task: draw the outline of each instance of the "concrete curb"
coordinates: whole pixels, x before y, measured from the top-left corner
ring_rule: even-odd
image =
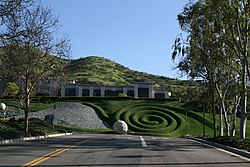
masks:
[[[250,158],[250,152],[243,150],[242,150],[228,146],[222,144],[216,143],[209,141],[197,138],[186,137],[186,138],[200,142],[205,144],[210,145],[214,147],[215,147],[231,152],[242,156],[248,158]]]
[[[74,133],[64,133],[60,134],[54,134],[42,136],[28,137],[24,137],[13,139],[4,140],[0,140],[0,144],[7,144],[15,142],[18,142],[32,140],[36,140],[40,139],[49,138],[63,136],[67,135],[71,135]]]

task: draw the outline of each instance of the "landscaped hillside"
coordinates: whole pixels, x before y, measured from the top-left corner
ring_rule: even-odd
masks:
[[[187,135],[196,136],[212,136],[213,132],[212,128],[213,124],[211,120],[211,113],[205,112],[203,118],[203,114],[200,110],[196,111],[196,108],[192,108],[189,104],[177,101],[155,100],[151,99],[143,100],[131,100],[127,98],[122,99],[112,98],[93,99],[89,98],[89,99],[82,98],[82,101],[77,101],[78,102],[89,106],[97,112],[100,118],[112,127],[113,123],[117,120],[124,120],[128,125],[129,129],[128,133],[130,134],[159,136],[174,137],[178,137]],[[69,132],[94,132],[113,133],[112,129],[89,129],[78,127],[72,127],[61,125],[57,125],[53,126],[41,120],[35,119],[30,119],[30,133],[23,133],[24,126],[23,118],[17,121],[0,121],[0,140],[5,139],[16,138],[20,136],[30,136],[44,135],[52,133]],[[241,140],[237,137],[227,137],[213,138],[213,141],[241,149],[244,149],[250,151],[250,143],[249,139],[250,133],[250,129],[247,129],[246,135],[248,139],[245,140]],[[32,111],[35,112],[50,107],[63,105],[69,103],[69,101],[62,98],[60,101],[52,103],[31,103]],[[8,105],[20,107],[16,101],[9,101],[3,101]],[[239,136],[239,118],[237,118],[236,130],[236,136]],[[78,120],[78,117],[75,117],[76,115],[71,116]],[[247,126],[250,127],[250,122],[247,122]],[[75,103],[76,101],[70,101]]]
[[[97,84],[113,86],[116,85],[130,85],[136,82],[152,82],[155,88],[164,88],[169,89],[171,85],[184,85],[186,81],[182,81],[162,76],[158,76],[142,72],[135,71],[121,65],[113,61],[100,57],[94,56],[82,58],[75,60],[71,60],[68,69],[67,76],[71,79],[77,80],[77,83],[90,84]]]
[[[134,134],[153,135],[160,136],[179,137],[188,134],[196,136],[203,136],[203,125],[202,127],[203,119],[201,113],[195,112],[184,107],[182,107],[185,103],[162,101],[140,100],[124,100],[116,101],[108,100],[106,101],[98,101],[90,103],[86,102],[85,104],[90,106],[96,110],[101,118],[105,121],[111,125],[113,125],[116,120],[124,120],[128,125],[129,129],[129,133]],[[212,128],[213,124],[209,119],[205,119],[204,122],[206,133],[206,135],[212,135]]]

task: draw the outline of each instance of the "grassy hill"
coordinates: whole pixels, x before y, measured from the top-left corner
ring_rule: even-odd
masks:
[[[118,85],[131,85],[135,82],[151,82],[154,86],[156,88],[170,89],[171,85],[185,85],[186,81],[184,81],[173,79],[167,77],[154,75],[143,72],[134,71],[115,62],[102,57],[92,56],[90,57],[82,58],[74,60],[70,60],[70,63],[67,69],[67,76],[71,79],[77,80],[77,83],[90,84],[98,84],[111,86]]]

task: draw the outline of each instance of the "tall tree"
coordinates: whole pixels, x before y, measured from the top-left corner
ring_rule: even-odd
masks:
[[[249,22],[250,14],[250,0],[228,0],[226,1],[220,1],[221,7],[222,5],[221,12],[224,17],[222,21],[225,26],[225,31],[227,35],[225,39],[225,44],[233,48],[235,54],[237,58],[236,61],[239,61],[241,68],[239,74],[241,77],[240,82],[241,80],[241,112],[240,133],[240,137],[245,139],[247,118],[250,114],[247,110],[247,89],[246,84],[249,80],[250,76],[249,64],[250,42],[250,20]]]
[[[1,65],[0,69],[5,71],[6,77],[10,77],[23,83],[23,98],[25,102],[25,131],[28,132],[28,118],[30,101],[32,93],[38,81],[44,78],[48,78],[60,74],[66,62],[63,58],[69,57],[70,45],[68,37],[58,38],[57,31],[58,33],[59,23],[58,18],[55,17],[50,9],[42,6],[39,1],[35,1],[30,5],[26,5],[25,8],[16,8],[10,11],[2,20],[2,32],[1,30],[2,37],[0,43],[2,48],[2,52],[0,56]],[[25,0],[21,2],[26,2]]]
[[[213,30],[209,22],[209,19],[205,17],[204,13],[206,8],[202,2],[196,2],[185,7],[182,13],[178,15],[178,20],[182,30],[186,33],[185,35],[185,39],[178,37],[177,38],[174,45],[174,49],[172,58],[175,59],[177,55],[181,53],[182,57],[178,65],[179,70],[183,71],[188,74],[191,78],[202,78],[207,84],[208,82],[211,98],[211,106],[213,115],[214,129],[214,138],[216,135],[216,128],[217,130],[215,107],[215,89],[214,85],[215,79],[215,72],[217,60],[215,55],[213,53],[212,49],[217,48],[210,38],[214,36],[213,34]]]
[[[182,58],[178,64],[178,68],[186,73],[193,78],[203,78],[209,85],[212,100],[211,103],[214,122],[214,136],[216,136],[216,115],[214,107],[215,105],[215,91],[218,98],[218,110],[220,113],[220,135],[223,135],[223,125],[222,116],[223,114],[226,127],[226,135],[230,135],[229,127],[227,103],[228,91],[232,83],[239,81],[235,77],[239,64],[231,47],[227,44],[225,39],[229,37],[226,31],[228,24],[222,21],[227,16],[219,11],[224,9],[223,1],[207,0],[200,0],[186,6],[183,11],[178,17],[179,23],[183,31],[186,32],[186,39],[182,40],[178,37],[175,42],[173,55],[173,59],[175,59],[177,54],[182,54]]]

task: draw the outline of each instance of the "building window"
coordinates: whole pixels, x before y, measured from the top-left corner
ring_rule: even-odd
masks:
[[[90,90],[88,89],[82,89],[82,96],[90,96]]]
[[[93,96],[101,96],[101,90],[99,89],[94,89]]]
[[[163,93],[155,93],[155,98],[165,98],[165,94]]]
[[[76,88],[66,88],[65,91],[65,96],[76,96]]]
[[[128,90],[127,92],[127,96],[135,97],[134,96],[134,90]]]
[[[138,97],[142,97],[143,99],[143,97],[148,98],[149,96],[149,88],[138,88]]]
[[[105,96],[117,96],[121,93],[123,93],[123,91],[121,90],[114,91],[110,90],[105,90]]]

